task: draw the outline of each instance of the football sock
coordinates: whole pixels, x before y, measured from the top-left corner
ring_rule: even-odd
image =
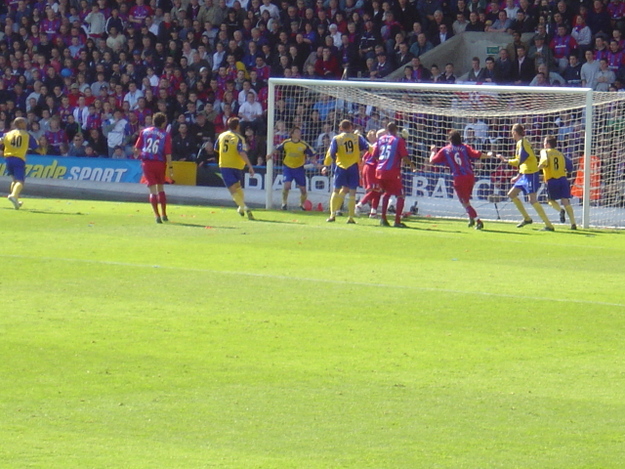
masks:
[[[576,224],[573,208],[573,206],[569,204],[570,205],[565,206],[565,209],[567,214],[569,218],[569,220],[572,225]]]
[[[395,217],[395,222],[396,224],[401,223],[401,218],[403,213],[403,209],[405,204],[405,200],[402,196],[397,198],[397,203]]]
[[[381,196],[381,192],[376,191],[372,191],[371,209],[373,212],[377,211],[380,201]]]
[[[367,192],[357,205],[360,207],[361,207],[367,204],[368,204],[372,203],[373,197],[374,192],[372,190],[371,192]]]
[[[542,206],[537,202],[531,205],[535,208],[535,210],[543,221],[547,227],[553,227],[553,226],[549,220]]]
[[[330,202],[331,210],[331,216],[335,216],[337,211],[338,211],[343,203],[344,199],[344,195],[342,195],[339,193],[333,192],[331,198]]]
[[[12,183],[11,181],[10,190],[9,194],[12,194],[13,192],[14,187],[15,185],[15,181],[13,181]]]
[[[285,205],[287,204],[288,196],[289,192],[287,189],[283,189],[282,192],[282,204]]]
[[[355,194],[349,196],[348,205],[348,216],[352,219],[355,215],[356,198]]]
[[[390,195],[384,194],[382,197],[382,203],[381,216],[382,220],[386,220],[387,211],[390,198]]]
[[[512,201],[517,209],[521,214],[522,215],[524,220],[529,220],[530,218],[529,214],[528,213],[525,209],[521,200],[517,197],[516,197],[512,199]]]
[[[303,206],[307,199],[307,194],[300,194],[300,205]]]
[[[548,200],[548,204],[558,212],[562,211],[561,210],[560,204],[555,200]]]
[[[466,211],[471,219],[475,219],[479,217],[478,216],[476,210],[470,205],[469,204],[466,208]]]
[[[238,188],[232,195],[232,199],[234,200],[238,207],[242,208],[240,209],[245,209],[246,207],[245,208],[244,194],[242,188]]]
[[[160,216],[158,208],[158,196],[155,194],[150,194],[149,196],[149,200],[152,207],[155,215],[158,216]]]
[[[158,200],[160,204],[162,213],[165,218],[167,215],[167,199],[166,195],[164,191],[162,191],[158,193]]]
[[[19,196],[23,188],[23,184],[21,182],[17,181],[13,183],[12,186],[11,196],[16,197],[14,198],[19,198]]]

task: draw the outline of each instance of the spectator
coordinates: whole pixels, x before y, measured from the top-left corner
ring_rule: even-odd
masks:
[[[468,22],[463,12],[458,12],[456,15],[456,19],[452,25],[452,30],[454,35],[457,35],[463,33],[466,29],[469,23]]]
[[[534,32],[536,26],[533,18],[528,17],[523,10],[518,10],[515,16],[511,16],[510,18],[515,18],[511,23],[508,32],[516,32],[520,34]]]
[[[599,69],[595,77],[595,86],[593,89],[596,91],[606,92],[610,90],[610,86],[615,82],[616,78],[615,74],[609,67],[607,59],[603,58],[599,60]]]
[[[497,20],[493,21],[492,25],[484,29],[488,32],[507,32],[510,28],[513,22],[508,18],[505,10],[499,10],[498,13]]]
[[[550,46],[553,53],[554,60],[556,61],[560,73],[565,69],[568,64],[568,59],[569,55],[577,50],[577,43],[573,37],[568,34],[566,26],[560,25],[557,29],[557,35],[552,40]]]
[[[528,85],[532,80],[534,76],[535,70],[534,62],[531,58],[527,57],[527,52],[525,46],[521,45],[516,48],[517,54],[517,58],[515,62],[513,74],[514,84],[517,85]]]
[[[103,133],[107,140],[108,156],[112,158],[116,148],[120,148],[124,142],[124,130],[127,123],[127,119],[124,119],[120,109],[116,109],[113,114],[113,117],[104,122],[103,127]]]
[[[454,74],[454,65],[451,63],[447,63],[445,66],[444,73],[440,75],[437,79],[437,83],[453,84],[456,82],[456,78]]]
[[[412,58],[411,63],[413,70],[412,77],[415,82],[419,83],[432,82],[431,72],[421,64],[420,57],[417,56]]]
[[[240,107],[238,112],[240,120],[241,130],[244,133],[247,128],[251,127],[255,133],[259,133],[263,131],[263,109],[259,102],[256,101],[256,97],[254,93],[248,93],[246,97],[246,102]]]
[[[89,113],[89,109],[86,103],[85,98],[86,97],[82,96],[78,98],[78,103],[76,108],[74,109],[73,114],[75,122],[84,130],[87,129],[87,120]]]
[[[447,24],[441,23],[439,26],[438,34],[434,35],[432,39],[433,46],[437,46],[445,42],[453,36],[453,34]]]
[[[95,156],[102,157],[108,157],[108,150],[106,138],[102,134],[99,129],[95,128],[94,129],[90,129],[87,138],[87,143],[93,150]],[[89,154],[86,155],[89,156]]]
[[[569,64],[564,71],[562,76],[566,82],[567,86],[576,87],[581,86],[581,71],[582,65],[579,61],[577,55],[573,53],[569,57]]]
[[[616,39],[612,39],[609,43],[609,50],[607,56],[608,67],[616,74],[621,66],[625,64],[625,52],[620,50],[618,41]]]
[[[575,23],[573,28],[571,32],[571,35],[578,45],[581,53],[584,54],[586,50],[590,49],[592,46],[592,33],[589,27],[587,26],[586,21],[583,15],[577,15],[575,18]]]
[[[477,11],[471,11],[469,14],[469,21],[465,28],[465,32],[482,32],[486,29],[484,23],[480,21],[479,16]]]
[[[128,102],[130,110],[136,110],[138,107],[138,99],[144,96],[142,91],[137,88],[137,84],[134,82],[130,82],[128,85],[128,92],[124,96],[123,101]]]
[[[477,57],[473,57],[472,62],[472,66],[470,70],[464,75],[460,77],[460,81],[465,81],[475,83],[482,83],[484,80],[485,70],[480,67],[480,59]]]
[[[198,148],[197,143],[194,138],[189,132],[189,126],[185,121],[178,126],[178,134],[172,140],[172,161],[194,161]]]
[[[410,52],[413,56],[418,57],[433,49],[434,45],[429,41],[424,33],[418,33],[416,42],[410,47]]]
[[[499,52],[499,58],[495,62],[495,82],[500,85],[510,84],[514,77],[514,70],[513,72],[514,65],[509,58],[508,51],[505,49],[501,49]]]
[[[593,0],[593,7],[588,12],[586,19],[589,28],[594,37],[595,36],[600,33],[602,33],[607,36],[611,36],[612,27],[610,15],[601,0]]]
[[[341,72],[338,61],[337,57],[332,55],[329,47],[323,47],[322,52],[322,57],[317,59],[315,66],[315,73],[320,77],[327,79],[337,79],[341,77]]]
[[[84,143],[85,143],[82,134],[78,133],[74,137],[71,142],[68,149],[67,156],[76,157],[85,157],[86,153]]]
[[[545,43],[545,36],[539,35],[534,37],[534,44],[529,48],[528,53],[528,57],[534,60],[534,64],[537,70],[539,65],[543,64],[550,70],[554,68],[555,64],[552,51]]]
[[[566,82],[561,75],[554,71],[548,71],[546,65],[542,64],[537,67],[537,75],[542,74],[545,78],[545,82],[550,86],[566,86]],[[528,84],[531,86],[537,86],[538,77],[534,77],[534,79]]]
[[[586,87],[594,89],[596,88],[596,78],[599,71],[599,63],[594,59],[594,55],[591,50],[587,50],[585,53],[586,62],[582,65],[580,74],[581,82],[582,87]]]
[[[371,78],[378,79],[383,78],[390,74],[393,70],[391,63],[387,59],[387,53],[383,50],[377,53],[377,63],[375,64],[375,68],[371,74]]]

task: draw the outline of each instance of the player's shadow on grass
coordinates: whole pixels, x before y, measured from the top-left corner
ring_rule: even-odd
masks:
[[[274,220],[260,219],[256,218],[251,222],[255,223],[259,223],[280,224],[284,224],[288,225],[299,224],[301,225],[306,224],[297,220],[285,221],[278,220]]]
[[[200,224],[190,223],[171,222],[167,225],[173,226],[177,226],[194,228],[211,229],[222,229],[235,230],[239,229],[238,227],[228,226],[217,226]]]
[[[87,213],[77,212],[64,212],[48,210],[31,209],[25,208],[21,208],[20,211],[23,212],[38,214],[62,215],[71,216],[83,216],[88,215]],[[10,208],[9,208],[6,210],[15,210]]]

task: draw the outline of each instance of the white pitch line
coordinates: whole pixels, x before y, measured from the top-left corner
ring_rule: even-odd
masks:
[[[42,257],[23,255],[10,255],[0,254],[0,258],[24,259],[48,261],[69,262],[140,268],[173,270],[193,272],[233,275],[281,280],[324,283],[356,286],[374,288],[389,288],[444,293],[472,295],[538,301],[548,301],[562,303],[584,304],[625,308],[625,304],[608,302],[572,299],[518,295],[477,291],[473,291],[405,285],[395,285],[379,283],[346,281],[342,280],[299,277],[236,271],[181,267],[111,261],[101,261],[89,259]]]

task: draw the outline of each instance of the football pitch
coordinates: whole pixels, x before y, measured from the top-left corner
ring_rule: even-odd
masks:
[[[0,378],[0,468],[394,468],[621,468],[625,450],[625,233],[607,230],[571,230],[558,224],[555,233],[540,232],[541,223],[518,229],[512,224],[488,222],[483,232],[466,228],[466,222],[428,218],[408,220],[409,229],[384,228],[364,217],[355,225],[325,222],[325,214],[314,212],[255,211],[256,221],[240,218],[232,207],[169,206],[170,224],[155,225],[149,205],[50,199],[28,199],[18,212],[5,200],[0,209]]]

